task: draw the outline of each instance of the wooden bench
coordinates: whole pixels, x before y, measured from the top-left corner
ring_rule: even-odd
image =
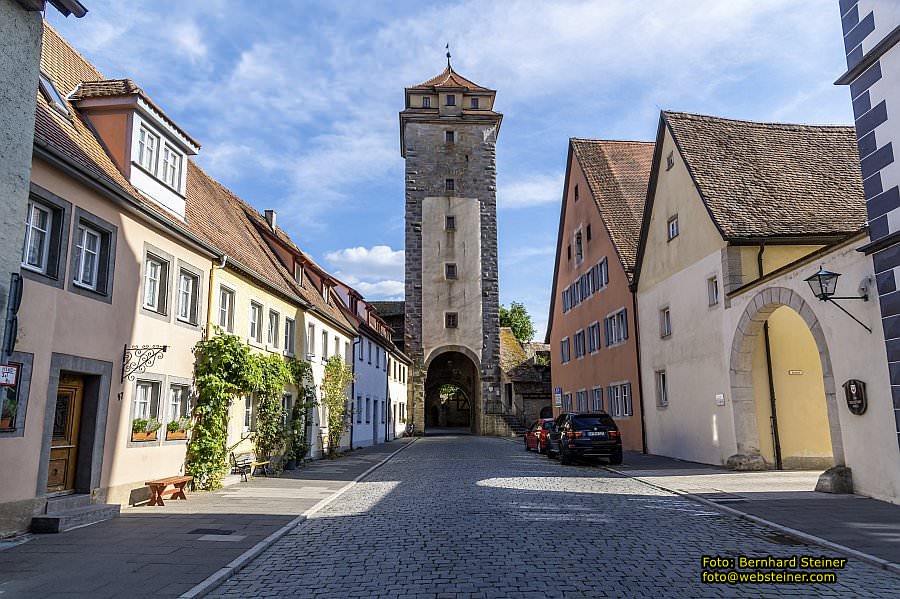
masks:
[[[150,488],[152,495],[148,506],[164,505],[163,499],[164,495],[173,500],[187,500],[184,491],[185,486],[193,480],[193,476],[172,476],[165,478],[146,482],[145,484]],[[169,486],[174,487],[169,490]]]
[[[239,454],[232,453],[231,457],[233,472],[241,475],[244,481],[248,481],[248,477],[253,475],[254,468],[261,466],[264,476],[268,476],[268,470],[269,460],[259,460],[254,452],[244,452]]]

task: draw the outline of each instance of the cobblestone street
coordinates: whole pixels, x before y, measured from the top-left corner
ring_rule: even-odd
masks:
[[[494,438],[444,436],[423,438],[398,455],[323,510],[294,529],[213,592],[213,596],[429,597],[776,596],[892,596],[900,582],[897,576],[853,559],[837,572],[837,583],[813,585],[707,585],[700,582],[702,555],[730,557],[741,555],[786,557],[794,555],[841,557],[819,547],[800,545],[765,528],[707,508],[702,505],[596,467],[566,466],[523,450],[522,445]]]

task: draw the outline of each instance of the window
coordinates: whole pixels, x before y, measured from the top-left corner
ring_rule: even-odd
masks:
[[[455,98],[455,94],[447,94],[446,99],[446,106],[454,106],[456,105]]]
[[[666,160],[666,170],[670,170],[674,165],[675,162],[674,157],[674,152],[673,150],[668,153]]]
[[[480,105],[479,98],[475,97],[472,97],[470,101],[470,108],[473,109],[479,109]]]
[[[63,114],[68,117],[70,113],[61,95],[49,77],[42,72],[39,75],[39,89],[44,97],[52,107]]]
[[[454,143],[455,141],[455,131],[451,131],[447,130],[449,131],[445,131],[445,142],[449,144],[450,143]]]
[[[445,179],[445,190],[448,191],[454,191],[455,189],[455,180],[452,178],[449,178]]]
[[[588,326],[587,333],[587,347],[588,353],[594,353],[600,350],[601,346],[600,335],[600,326],[599,322],[594,322]]]
[[[340,348],[340,340],[338,336],[334,336],[334,351],[333,355],[335,356],[339,356],[341,355]]]
[[[138,152],[137,161],[139,165],[151,173],[156,173],[156,169],[157,153],[159,145],[159,137],[151,132],[145,127],[141,126],[139,130],[138,143]]]
[[[570,243],[568,246],[567,244],[567,260],[571,261],[572,256],[571,245]]]
[[[580,412],[585,412],[589,410],[588,399],[588,395],[586,390],[581,390],[575,392],[576,410]]]
[[[322,281],[322,295],[323,299],[326,303],[326,305],[329,301],[329,289],[330,289],[328,285],[325,281]]]
[[[167,422],[176,422],[184,418],[189,418],[190,414],[190,389],[187,385],[177,384],[172,384],[169,389],[169,396]]]
[[[596,284],[598,290],[607,286],[609,281],[608,268],[608,262],[606,257],[603,257],[596,267]]]
[[[352,362],[352,358],[353,358],[351,347],[349,342],[345,342],[344,346],[345,350],[344,352],[345,358],[346,363],[349,364]]]
[[[445,263],[445,273],[446,279],[450,280],[454,280],[458,278],[457,275],[457,265],[454,263]]]
[[[563,396],[563,405],[562,407],[563,411],[572,411],[573,408],[572,395],[571,393],[565,393]]]
[[[431,97],[427,96],[423,96],[422,98],[422,102],[421,106],[424,108],[430,108],[431,106]]]
[[[53,223],[53,213],[51,209],[36,202],[29,202],[27,208],[26,219],[25,242],[23,250],[22,265],[44,273],[48,271],[50,243]]]
[[[371,364],[372,362],[372,344],[371,340],[367,340],[368,354],[368,363]]]
[[[356,423],[361,423],[362,419],[362,396],[358,395],[356,402]]]
[[[669,218],[667,222],[667,240],[670,241],[679,235],[679,231],[678,216],[676,215]]]
[[[711,306],[717,305],[719,302],[719,289],[718,284],[717,277],[714,276],[707,279],[708,305]]]
[[[607,393],[608,410],[611,416],[618,417],[627,417],[633,415],[631,392],[631,384],[626,382],[608,386]]]
[[[574,240],[575,246],[575,252],[576,264],[580,263],[583,259],[583,253],[582,232],[580,228],[576,231]]]
[[[268,314],[267,333],[267,345],[277,348],[277,344],[279,339],[280,315],[271,309]]]
[[[315,324],[308,324],[307,336],[306,341],[306,353],[311,356],[315,354]]]
[[[596,387],[591,390],[591,405],[590,409],[593,411],[603,411],[603,391],[602,387]]]
[[[293,406],[293,397],[291,393],[284,393],[282,396],[282,425],[283,429],[289,429]]]
[[[445,315],[445,328],[458,328],[458,312],[446,312]]]
[[[574,344],[575,358],[582,358],[585,354],[585,332],[583,329],[576,332],[573,337]]]
[[[256,302],[251,302],[249,320],[249,339],[257,343],[262,343],[262,319],[263,309],[262,305]]]
[[[295,352],[295,330],[296,326],[294,320],[289,318],[285,318],[284,336],[283,348],[286,354],[293,355]]]
[[[145,260],[143,304],[143,307],[149,310],[160,313],[165,313],[166,294],[164,289],[167,278],[165,271],[167,270],[167,263],[161,259],[149,254]]]
[[[234,291],[224,287],[220,287],[219,296],[219,303],[218,326],[225,331],[229,333],[233,333],[234,313],[234,301],[235,295]]]
[[[198,316],[199,310],[199,277],[183,269],[179,271],[178,292],[178,308],[177,315],[178,319],[195,325],[199,320]]]
[[[656,394],[657,406],[662,407],[668,406],[669,402],[667,384],[667,375],[665,370],[661,370],[655,372],[656,388]]]
[[[566,363],[570,361],[570,342],[569,338],[563,338],[560,343],[560,351],[561,363]]]
[[[322,331],[321,339],[322,343],[322,361],[326,361],[328,357],[328,335],[327,331]]]
[[[381,416],[381,423],[384,424],[386,419],[386,405],[384,400],[380,401],[381,408],[380,412]]]
[[[663,338],[669,337],[671,334],[671,323],[670,312],[669,307],[665,307],[660,310],[660,336]]]
[[[358,356],[358,360],[363,362],[364,358],[364,346],[362,342],[362,339],[359,339],[358,342],[359,349]]]
[[[579,199],[579,187],[577,183],[574,188],[574,202],[577,203]]]
[[[370,397],[366,397],[365,414],[365,421],[366,423],[370,423],[371,417],[371,399]]]
[[[381,349],[380,348],[376,346],[375,348],[375,352],[376,362],[375,361],[376,368],[380,368]]]
[[[8,433],[24,426],[24,419],[30,386],[31,368],[32,359],[27,362],[21,361],[9,360],[9,364],[18,368],[17,382],[16,386],[0,386],[0,432]]]
[[[590,242],[592,239],[592,233],[591,224],[586,225],[586,241]]]
[[[255,431],[256,427],[256,412],[254,404],[255,402],[255,396],[252,394],[245,398],[244,421],[243,425],[246,430]]]
[[[627,316],[626,311],[624,308],[608,316],[604,320],[604,334],[607,347],[624,342],[628,338],[627,323]]]
[[[295,262],[294,267],[294,272],[293,276],[295,280],[298,284],[302,284],[303,274],[303,268],[301,264]]]
[[[456,231],[456,219],[455,215],[446,215],[446,222],[445,227],[447,231]]]
[[[159,427],[159,405],[160,383],[156,381],[137,380],[135,388],[131,441],[152,441],[156,440]]]
[[[181,171],[182,156],[173,150],[167,143],[163,148],[162,155],[162,163],[161,178],[165,183],[177,191],[180,191]]]
[[[73,283],[97,291],[99,278],[101,243],[101,233],[82,223],[77,228],[73,258]]]

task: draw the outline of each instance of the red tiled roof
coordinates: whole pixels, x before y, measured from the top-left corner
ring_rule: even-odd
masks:
[[[465,88],[471,91],[492,91],[487,88],[478,85],[455,72],[449,64],[443,72],[427,81],[406,89],[419,90],[429,90],[436,87],[452,87]]]

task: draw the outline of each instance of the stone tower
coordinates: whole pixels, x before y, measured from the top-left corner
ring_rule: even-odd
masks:
[[[418,434],[433,426],[468,426],[474,433],[489,434],[497,432],[503,407],[500,394],[498,266],[496,204],[496,141],[503,116],[493,110],[495,91],[471,82],[451,69],[449,56],[446,70],[422,84],[405,88],[405,108],[400,114],[401,155],[405,158],[406,193],[405,290],[405,340],[407,353],[414,361],[409,387],[412,420]],[[443,385],[455,385],[460,391],[449,401],[438,394]]]

